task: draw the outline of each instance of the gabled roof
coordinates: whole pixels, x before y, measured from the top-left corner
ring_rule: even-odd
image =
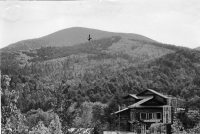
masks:
[[[136,99],[140,99],[135,95],[137,94],[129,94],[123,97],[124,98],[125,98],[129,96]]]
[[[168,96],[162,94],[154,90],[150,89],[147,89],[150,91],[164,98],[168,98]]]
[[[123,109],[116,112],[115,113],[115,114],[128,110],[129,108],[133,108],[138,107],[143,103],[148,101],[149,100],[153,98],[153,96],[146,98],[142,100],[141,100],[134,104],[129,106],[128,107]]]
[[[135,95],[137,94],[129,94],[130,96],[136,99],[140,99]]]
[[[139,100],[140,99],[145,99],[153,96],[151,95],[149,96],[137,96]]]
[[[125,108],[121,110],[120,110],[114,113],[116,114],[121,112],[124,111],[128,110],[130,108]]]
[[[149,97],[139,101],[136,103],[132,105],[128,106],[128,108],[132,108],[139,107],[141,104],[150,100],[154,97],[152,96],[150,97]]]
[[[167,99],[169,97],[167,96],[166,96],[156,91],[151,89],[148,89],[138,94],[138,96],[139,96],[148,91],[149,91],[155,94]]]
[[[116,114],[127,110],[131,108],[135,108],[148,107],[164,107],[162,106],[144,106],[140,105],[152,99],[153,97],[154,99],[154,95],[155,94],[166,99],[170,98],[169,97],[160,93],[156,91],[151,89],[146,89],[148,90],[145,90],[142,92],[136,95],[137,94],[129,94],[126,96],[124,98],[129,96],[139,100],[141,100],[137,102],[132,105],[128,106],[128,107],[123,109],[116,112],[114,113]],[[153,94],[145,94],[147,91],[148,93],[148,91],[152,93],[153,93]]]

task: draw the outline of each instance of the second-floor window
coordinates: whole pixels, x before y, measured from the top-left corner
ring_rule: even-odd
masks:
[[[146,120],[147,118],[147,113],[140,113],[140,117],[142,120]]]
[[[149,113],[149,118],[150,120],[154,118],[154,114],[153,113]]]
[[[161,112],[147,113],[143,112],[141,113],[140,114],[140,119],[143,120],[150,120],[157,119],[161,119]]]
[[[156,119],[161,119],[161,114],[162,113],[158,112],[154,114],[156,114]]]

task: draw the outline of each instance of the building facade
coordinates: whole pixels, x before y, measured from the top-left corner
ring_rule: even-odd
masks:
[[[123,108],[118,111],[115,112],[116,118],[118,124],[116,124],[118,127],[118,131],[128,131],[135,132],[143,134],[145,134],[152,123],[160,123],[164,124],[161,133],[167,134],[171,134],[171,125],[173,122],[173,117],[179,107],[183,107],[184,103],[179,99],[175,97],[164,95],[151,89],[148,89],[144,91],[136,95],[137,94],[130,94],[124,97],[124,103]]]

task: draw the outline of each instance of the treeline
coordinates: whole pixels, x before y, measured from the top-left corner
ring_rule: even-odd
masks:
[[[15,74],[19,73],[20,74],[24,74],[23,71],[19,70],[22,68],[20,67],[31,63],[33,64],[44,61],[54,59],[65,57],[78,54],[88,54],[88,57],[90,59],[95,59],[98,57],[103,59],[116,57],[116,55],[114,55],[102,52],[102,51],[107,49],[109,47],[114,43],[118,42],[121,38],[122,37],[115,36],[114,37],[98,39],[99,40],[92,40],[92,41],[76,45],[67,47],[42,47],[39,49],[34,50],[22,51],[21,52],[29,57],[30,58],[26,60],[28,61],[24,63],[19,59],[20,57],[20,52],[6,52],[2,51],[1,54],[1,70],[3,73],[4,74]],[[95,55],[93,56],[89,56],[90,55]],[[15,69],[12,68],[14,67]]]
[[[169,44],[161,43],[157,42],[153,42],[142,40],[135,39],[131,39],[131,40],[139,42],[143,44],[148,44],[153,45],[157,47],[161,47],[172,50],[177,51],[184,49],[188,49],[190,48],[179,46],[177,46]]]
[[[158,42],[153,42],[142,40],[133,39],[131,40],[139,42],[143,44],[148,44],[153,45],[157,47],[161,47],[172,50],[177,51],[184,49],[188,49],[190,48],[180,46],[176,46],[171,44],[167,44]]]
[[[115,36],[114,37],[98,39],[99,40],[92,40],[88,42],[75,45],[66,47],[42,47],[39,49],[37,49],[37,52],[36,57],[28,61],[32,62],[41,61],[53,59],[65,57],[72,55],[81,54],[81,53],[90,54],[95,54],[99,53],[103,50],[107,50],[107,48],[111,46],[114,43],[118,42],[121,38],[122,37]],[[32,55],[26,52],[24,53],[28,54],[30,56]]]

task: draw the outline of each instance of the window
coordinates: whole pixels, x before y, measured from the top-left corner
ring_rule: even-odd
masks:
[[[143,120],[150,120],[157,119],[161,119],[161,113],[160,112],[150,113],[146,113],[142,112],[144,113],[140,113],[140,119]]]
[[[150,120],[153,119],[153,113],[149,113],[149,118]]]
[[[157,114],[155,113],[153,113],[153,119],[157,119]]]
[[[156,119],[161,119],[161,114],[162,113],[158,112],[156,114]]]
[[[144,120],[147,119],[147,113],[140,113],[140,119]]]
[[[135,113],[132,111],[131,110],[130,115],[131,120],[135,120]]]
[[[153,113],[153,119],[161,119],[161,113],[159,112],[155,112],[157,113]]]

